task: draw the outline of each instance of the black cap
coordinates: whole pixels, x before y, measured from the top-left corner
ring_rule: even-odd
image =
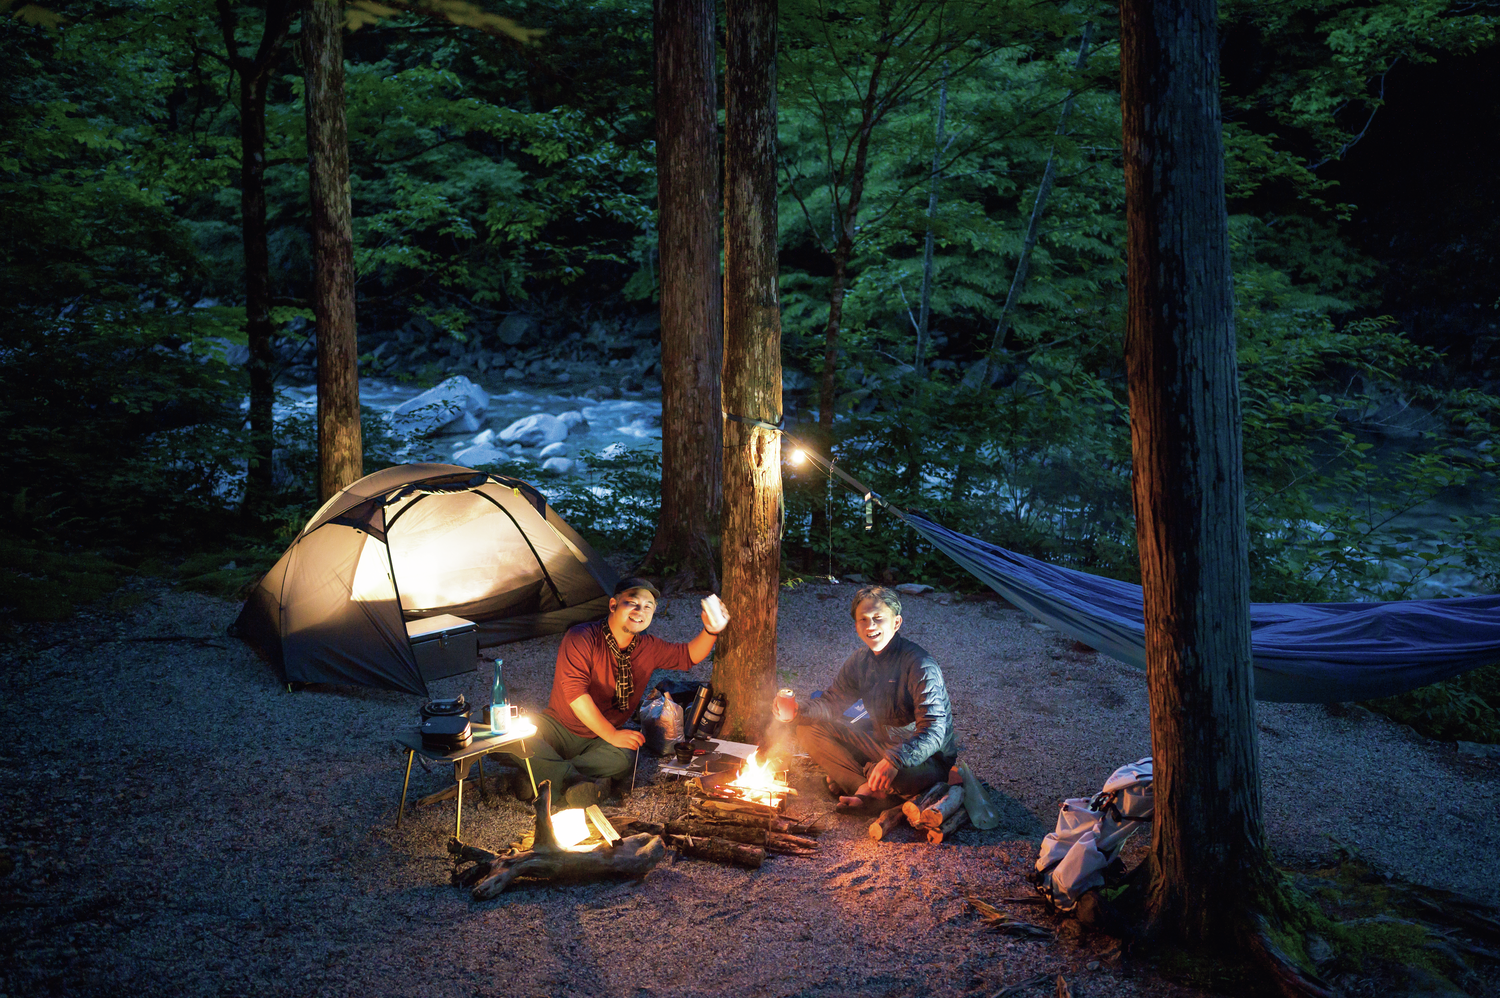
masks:
[[[631,576],[621,579],[615,587],[612,595],[617,596],[632,590],[643,589],[651,593],[656,600],[661,601],[661,593],[655,585],[644,577]]]

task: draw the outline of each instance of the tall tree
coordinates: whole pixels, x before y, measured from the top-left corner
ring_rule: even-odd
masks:
[[[1121,7],[1122,108],[1128,237],[1128,301],[1126,343],[1137,533],[1145,606],[1145,629],[1156,803],[1147,905],[1148,922],[1160,937],[1190,944],[1227,944],[1251,930],[1248,914],[1269,895],[1273,884],[1262,820],[1251,654],[1241,425],[1220,117],[1217,0],[1124,0]]]
[[[719,270],[720,234],[713,0],[656,0],[654,12],[656,140],[658,180],[662,397],[662,501],[656,536],[640,571],[675,576],[674,584],[718,586],[710,536],[717,531],[723,485],[723,448],[721,376],[723,361],[722,287]]]
[[[778,289],[777,130],[776,78],[777,0],[729,0],[726,6],[726,152],[724,286],[725,344],[724,389],[725,422],[723,532],[724,595],[733,620],[716,653],[712,684],[727,694],[726,734],[739,740],[759,742],[776,685],[776,636],[782,519],[779,424],[782,414],[781,330]]]
[[[345,105],[342,26],[343,14],[340,0],[307,0],[303,15],[304,66],[311,225],[313,240],[313,303],[317,340],[318,490],[322,502],[363,475],[354,284],[352,217],[348,144]]]
[[[266,169],[266,103],[269,80],[282,55],[286,38],[299,7],[293,0],[272,0],[265,7],[260,40],[253,55],[245,55],[238,40],[239,18],[231,0],[215,0],[229,67],[238,78],[241,170],[241,221],[244,264],[246,329],[249,352],[250,409],[249,416],[252,451],[247,476],[244,510],[254,516],[268,499],[272,485],[272,455],[274,440],[274,359],[272,348],[271,292],[267,238]]]

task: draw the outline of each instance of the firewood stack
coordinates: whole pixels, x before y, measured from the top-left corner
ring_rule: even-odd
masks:
[[[962,784],[937,783],[920,795],[882,812],[869,827],[869,837],[875,841],[888,840],[904,821],[930,844],[938,844],[969,821],[964,802],[965,789]]]
[[[645,834],[662,836],[668,846],[676,848],[680,855],[750,868],[759,868],[768,854],[807,856],[815,854],[818,846],[816,838],[822,831],[816,825],[789,818],[779,809],[746,801],[711,798],[693,798],[689,809],[684,815],[667,822],[650,821],[619,814],[613,816],[614,825],[622,836]]]

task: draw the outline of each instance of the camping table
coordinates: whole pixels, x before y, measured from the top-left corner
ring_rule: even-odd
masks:
[[[530,765],[531,751],[526,745],[526,741],[536,736],[536,727],[525,718],[517,718],[508,733],[500,735],[490,734],[489,725],[471,721],[472,740],[469,746],[448,752],[444,752],[424,747],[419,729],[415,727],[402,730],[396,734],[395,741],[408,750],[403,791],[397,818],[398,827],[403,817],[413,759],[417,755],[436,762],[451,762],[454,767],[457,801],[454,837],[460,838],[463,792],[463,781],[467,778],[472,763],[478,761],[481,795],[485,794],[483,779],[483,755],[502,751],[523,759],[535,795],[537,786]]]

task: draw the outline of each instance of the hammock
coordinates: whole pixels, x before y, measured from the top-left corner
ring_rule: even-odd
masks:
[[[1265,701],[1314,703],[1373,699],[1401,693],[1500,660],[1500,596],[1366,603],[1250,604],[1256,699]],[[952,531],[932,521],[887,505],[889,510],[1013,604],[1068,636],[1134,667],[1145,669],[1142,587],[1052,565]]]

